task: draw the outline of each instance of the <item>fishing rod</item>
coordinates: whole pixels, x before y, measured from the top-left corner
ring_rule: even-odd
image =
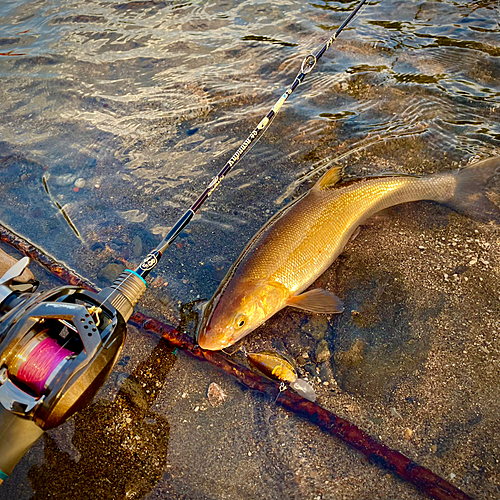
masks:
[[[316,66],[317,62],[354,17],[367,0],[362,0],[330,38],[316,51],[306,56],[296,77],[292,84],[211,181],[203,193],[173,226],[159,245],[145,257],[136,270],[127,269],[109,286],[97,293],[75,286],[65,286],[39,293],[34,285],[20,283],[18,279],[29,264],[29,258],[23,258],[8,270],[0,279],[0,484],[12,471],[23,455],[44,432],[61,424],[69,417],[89,404],[106,379],[118,358],[125,340],[127,322],[133,313],[133,309],[146,289],[146,277],[156,266],[162,255],[229,172],[251,148],[267,129],[286,100]]]
[[[302,63],[301,68],[291,85],[249,135],[227,162],[216,176],[212,178],[206,189],[192,205],[173,226],[165,237],[154,250],[149,253],[133,272],[144,279],[156,266],[163,253],[173,242],[203,204],[231,170],[255,144],[268,128],[283,105],[294,91],[303,81],[306,75],[312,71],[321,57],[356,15],[367,0],[362,0],[330,38],[324,42],[320,48],[306,56]]]

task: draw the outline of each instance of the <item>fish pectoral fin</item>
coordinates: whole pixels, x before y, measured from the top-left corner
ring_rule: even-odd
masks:
[[[327,189],[335,185],[342,179],[342,175],[343,167],[333,167],[327,171],[318,181],[312,189],[321,190]]]
[[[324,289],[318,288],[303,293],[301,294],[292,296],[287,300],[286,305],[317,313],[329,314],[334,313],[341,313],[344,309],[343,302],[336,296],[332,293]]]

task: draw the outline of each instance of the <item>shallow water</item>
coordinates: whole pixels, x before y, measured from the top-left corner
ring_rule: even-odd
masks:
[[[322,44],[355,6],[354,2],[241,1],[37,1],[3,0],[0,5],[0,221],[102,287],[126,265],[136,265],[186,209],[293,80],[305,55]],[[181,318],[181,305],[208,298],[255,231],[288,201],[310,187],[332,162],[341,162],[352,175],[393,171],[428,174],[500,153],[500,13],[498,1],[371,2],[340,37],[289,100],[262,139],[217,190],[154,271],[154,283],[143,302],[144,311],[175,323]],[[335,391],[322,386],[322,404],[337,409],[339,403],[348,417],[366,425],[379,425],[376,414],[396,408],[409,398],[427,409],[397,425],[422,429],[418,448],[405,450],[417,459],[437,446],[426,465],[463,481],[458,485],[480,498],[498,498],[500,445],[491,428],[500,418],[497,404],[492,406],[490,382],[499,374],[498,351],[493,348],[498,317],[498,230],[459,217],[442,207],[423,205],[397,211],[391,221],[378,224],[359,237],[323,280],[358,314],[325,320],[325,336],[334,362],[320,369]],[[228,449],[219,450],[212,434],[206,432],[207,456],[217,463],[211,479],[217,484],[213,493],[202,460],[189,462],[201,449],[181,444],[186,432],[178,424],[194,411],[183,404],[183,392],[206,396],[206,383],[221,376],[182,357],[169,377],[154,410],[169,421],[171,437],[153,474],[135,495],[161,499],[171,483],[170,498],[267,498],[267,494],[315,498],[323,481],[354,488],[358,499],[378,489],[377,481],[386,481],[387,498],[420,498],[417,492],[375,475],[356,490],[351,479],[358,476],[356,456],[345,458],[335,478],[320,474],[281,492],[279,485],[296,474],[296,453],[306,439],[296,442],[291,424],[283,422],[281,442],[274,430],[262,431],[274,406],[244,394],[229,380],[234,406],[211,417],[229,430],[216,436],[222,440],[241,432]],[[318,340],[306,334],[311,318],[298,312],[284,312],[247,341],[280,348],[294,355],[316,351]],[[226,466],[237,459],[231,454],[245,449],[245,440],[266,443],[257,470],[269,474],[260,482],[247,472],[237,482]],[[483,350],[450,375],[439,361],[470,351],[483,333]],[[137,347],[135,363],[148,363],[153,346],[137,348],[138,332],[133,332],[128,348]],[[469,455],[458,444],[477,424],[475,414],[483,416]],[[49,478],[55,475],[39,447],[32,455]],[[371,429],[401,447],[397,428]],[[30,498],[27,474],[16,477],[26,485],[20,497],[11,484],[10,498]],[[437,402],[425,391],[437,384],[437,390],[457,399]],[[477,257],[488,262],[458,273],[453,270]],[[36,499],[49,496],[31,474]],[[250,434],[233,422],[235,413],[241,412]],[[469,373],[449,389],[439,384],[456,376]],[[280,464],[273,475],[266,465],[265,454]],[[117,394],[107,387],[98,404]],[[68,475],[90,473],[77,465]],[[119,486],[108,498],[124,498]],[[464,383],[470,400],[462,409]],[[322,435],[312,435],[311,443],[321,443]],[[109,414],[126,414],[120,405]],[[169,480],[168,464],[178,472]],[[117,372],[132,373],[135,364]]]

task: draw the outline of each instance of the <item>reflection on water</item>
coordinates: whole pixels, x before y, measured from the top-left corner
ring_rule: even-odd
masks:
[[[109,244],[108,261],[128,260],[129,235],[141,237],[144,249],[157,242],[294,77],[304,53],[317,47],[356,4],[326,1],[305,5],[300,2],[155,2],[34,2],[12,1],[1,5],[0,50],[12,53],[0,59],[1,161],[9,169],[3,174],[1,219],[84,273],[96,277],[96,263],[92,244],[100,241]],[[386,4],[367,6],[294,96],[266,136],[207,205],[202,216],[184,235],[185,251],[169,253],[170,262],[157,271],[169,282],[170,299],[185,301],[197,295],[208,296],[214,289],[214,280],[200,279],[200,262],[222,259],[226,269],[266,217],[293,195],[304,174],[347,151],[370,147],[366,139],[375,136],[382,142],[407,138],[420,137],[420,154],[429,156],[444,151],[457,160],[494,153],[499,140],[497,39],[498,13],[495,2]],[[53,200],[42,188],[42,176],[46,178]],[[211,252],[191,251],[209,242]],[[181,261],[190,265],[179,277]],[[227,237],[238,244],[227,247]]]
[[[319,46],[339,25],[356,2],[323,0],[306,3],[295,0],[264,1],[102,0],[77,1],[9,0],[0,3],[0,220],[103,287],[126,265],[137,264],[191,203],[293,80],[305,55]],[[278,209],[310,186],[335,161],[346,165],[348,174],[371,174],[389,170],[419,174],[449,169],[475,158],[500,153],[500,82],[499,10],[497,1],[445,1],[439,2],[370,2],[330,49],[285,106],[264,137],[219,188],[165,256],[142,303],[156,314],[179,320],[181,305],[210,297],[224,275],[256,230]],[[431,208],[404,213],[391,224],[378,226],[371,238],[358,237],[352,252],[343,257],[327,279],[354,313],[330,322],[323,333],[335,362],[316,367],[309,359],[303,367],[315,376],[317,368],[333,385],[332,370],[343,390],[395,406],[397,388],[419,388],[420,396],[408,395],[416,412],[432,399],[418,384],[423,373],[431,373],[436,355],[437,335],[454,325],[456,337],[466,344],[465,319],[442,320],[466,296],[465,277],[472,283],[480,265],[482,272],[475,307],[497,312],[489,298],[497,296],[495,266],[477,261],[494,262],[496,233],[476,236],[473,222],[464,228],[444,209]],[[318,340],[305,334],[309,319],[299,313],[286,311],[255,336],[297,356],[307,347],[313,354]],[[397,240],[413,266],[398,270],[378,268],[378,251],[391,253],[391,242]],[[471,390],[470,405],[480,400],[481,388],[473,384],[471,374],[460,390]],[[429,272],[434,281],[410,283],[420,262],[422,276]],[[106,403],[99,401],[89,411],[114,418]],[[38,488],[48,464],[30,474]],[[427,437],[440,444],[444,437],[430,425]],[[475,323],[493,335],[487,317],[478,316]],[[74,422],[83,429],[92,418],[84,412]],[[471,469],[463,475],[479,485],[481,478]],[[459,245],[463,247],[436,245],[454,237]],[[47,454],[57,455],[47,437]],[[436,304],[419,303],[429,296]],[[484,408],[493,405],[484,395]],[[483,457],[496,457],[494,449]],[[444,254],[453,262],[440,261]]]

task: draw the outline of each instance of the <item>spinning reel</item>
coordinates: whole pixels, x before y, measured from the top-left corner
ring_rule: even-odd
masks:
[[[126,323],[132,314],[133,308],[146,289],[146,282],[132,270],[125,270],[111,286],[96,294],[79,287],[64,286],[45,292],[35,292],[36,286],[28,284],[20,285],[15,281],[29,264],[29,258],[25,257],[15,264],[0,280],[0,483],[8,476],[25,452],[45,431],[58,426],[73,414],[89,404],[106,379],[118,357],[125,339]]]

